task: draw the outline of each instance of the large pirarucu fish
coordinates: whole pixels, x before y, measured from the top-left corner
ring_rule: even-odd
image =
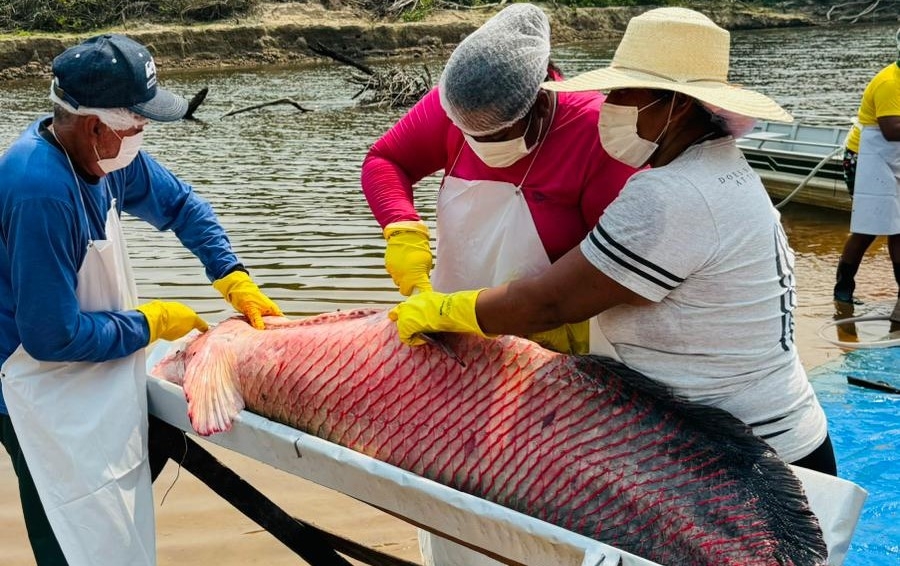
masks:
[[[152,374],[184,385],[192,426],[203,436],[229,429],[233,417],[246,405],[248,410],[460,490],[500,504],[665,565],[825,565],[827,552],[818,523],[810,510],[800,482],[763,441],[727,412],[678,401],[662,386],[605,357],[559,355],[518,337],[487,339],[466,335],[445,335],[440,339],[459,359],[432,345],[411,348],[401,343],[385,311],[351,311],[294,321],[269,317],[266,331],[255,330],[242,319],[228,319],[159,363]]]

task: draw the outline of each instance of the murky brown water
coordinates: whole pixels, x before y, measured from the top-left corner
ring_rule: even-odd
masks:
[[[390,305],[401,298],[382,268],[383,240],[359,188],[359,167],[369,145],[401,115],[401,111],[358,107],[347,67],[327,65],[298,68],[171,74],[162,69],[164,85],[188,96],[207,86],[211,92],[197,114],[204,122],[152,126],[145,137],[145,147],[211,201],[231,235],[234,245],[256,279],[290,316],[298,316],[374,304]],[[734,32],[732,80],[770,94],[797,115],[852,116],[867,80],[896,54],[892,41],[892,25]],[[839,351],[816,337],[815,330],[832,315],[831,292],[834,269],[849,225],[848,214],[789,205],[782,211],[785,226],[797,256],[799,302],[797,335],[807,367],[838,355]],[[210,320],[220,320],[232,313],[205,278],[197,260],[183,250],[171,234],[158,234],[143,223],[126,219],[141,296],[186,301]],[[0,84],[0,150],[6,147],[30,121],[49,108],[46,81]],[[887,310],[896,290],[884,241],[879,239],[860,271],[857,294],[868,302],[856,314]],[[606,63],[615,46],[568,46],[554,50],[554,58],[569,75]],[[275,106],[222,119],[228,110],[288,96],[316,111],[303,114],[288,106]],[[417,192],[420,210],[431,219],[437,182],[434,176],[422,182]],[[441,62],[428,63],[435,78]]]

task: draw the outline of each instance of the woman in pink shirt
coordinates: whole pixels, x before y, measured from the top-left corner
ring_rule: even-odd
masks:
[[[385,266],[404,296],[419,290],[451,291],[491,286],[541,271],[581,242],[609,203],[614,200],[634,169],[609,157],[600,145],[598,124],[603,95],[597,92],[557,93],[541,90],[542,81],[557,78],[551,69],[548,19],[540,9],[527,3],[508,6],[461,42],[447,62],[437,87],[425,96],[370,149],[362,168],[362,188],[387,241]],[[456,564],[479,566],[500,564],[454,543],[422,532],[419,540],[426,565],[441,566]],[[428,230],[414,206],[413,185],[442,168],[445,174],[437,198],[437,260],[433,270]],[[588,349],[587,322],[528,337],[559,352],[585,353]]]
[[[362,188],[387,241],[385,266],[404,295],[410,295],[415,289],[449,291],[493,285],[542,270],[579,243],[595,224],[605,207],[615,198],[634,169],[610,158],[600,145],[598,122],[604,96],[600,92],[555,93],[539,89],[542,82],[555,77],[550,61],[549,22],[544,12],[531,4],[514,4],[503,10],[460,43],[451,56],[437,86],[371,147],[362,167]],[[437,260],[433,272],[428,230],[414,206],[413,185],[441,168],[445,171],[437,202]],[[555,350],[583,353],[587,351],[586,325],[580,331],[552,332],[530,337]]]

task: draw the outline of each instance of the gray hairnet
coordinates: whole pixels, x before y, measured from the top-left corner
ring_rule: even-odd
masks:
[[[467,134],[477,136],[491,134],[508,127],[526,115],[536,99],[541,84],[546,78],[550,52],[550,26],[546,14],[534,5],[523,3],[508,6],[463,40],[452,53],[440,77],[439,90],[441,105],[453,123]]]

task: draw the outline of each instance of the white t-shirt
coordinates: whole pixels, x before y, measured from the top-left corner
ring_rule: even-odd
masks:
[[[624,364],[670,386],[680,397],[729,411],[754,429],[755,433],[769,442],[784,461],[793,462],[809,454],[823,442],[827,429],[824,415],[795,350],[793,312],[796,305],[793,252],[789,247],[777,210],[773,207],[757,174],[753,172],[731,137],[691,147],[669,165],[636,173],[581,245],[581,252],[599,271],[655,304],[647,306],[620,305],[597,315],[601,327]]]

